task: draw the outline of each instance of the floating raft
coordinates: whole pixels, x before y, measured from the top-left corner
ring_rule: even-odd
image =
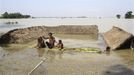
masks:
[[[102,51],[100,49],[96,48],[74,48],[75,51],[81,52],[85,52],[96,53],[100,53]]]
[[[79,52],[83,52],[96,53],[101,53],[101,50],[98,48],[65,48],[61,50],[64,51],[71,51],[69,50]],[[58,51],[60,49],[56,48],[52,48],[54,49],[48,49],[51,50]]]

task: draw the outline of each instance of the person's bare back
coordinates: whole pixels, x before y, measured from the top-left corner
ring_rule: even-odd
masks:
[[[48,36],[50,37],[43,37],[44,39],[48,39],[50,41],[46,42],[46,43],[48,47],[49,49],[50,47],[50,49],[54,47],[55,41],[55,37],[51,34],[53,33],[49,33]]]

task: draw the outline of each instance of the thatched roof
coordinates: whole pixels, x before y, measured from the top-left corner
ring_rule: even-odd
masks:
[[[84,34],[92,36],[95,36],[97,39],[98,35],[98,26],[96,25],[88,25],[90,26],[86,25],[88,26],[84,25],[86,26],[82,25],[72,25],[68,26],[57,26],[51,27],[43,26],[39,26],[24,28],[17,29],[11,30],[8,32],[4,34],[0,37],[0,44],[4,44],[15,43],[23,43],[32,41],[37,39],[38,37],[43,36],[44,36],[50,32],[57,34]]]
[[[127,32],[120,28],[113,26],[113,28],[112,29],[105,33],[104,34],[104,38],[107,44],[110,48],[115,50],[116,49],[121,49],[124,48],[122,49],[126,48],[130,48],[132,37],[133,39],[133,35]]]

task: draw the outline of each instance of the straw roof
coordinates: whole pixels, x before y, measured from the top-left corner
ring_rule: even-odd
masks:
[[[131,41],[133,37],[133,35],[129,33],[118,27],[113,26],[113,28],[105,33],[104,34],[104,38],[107,44],[111,49],[115,50],[116,49],[129,48],[131,44]]]
[[[97,38],[98,36],[98,26],[96,25],[69,25],[71,26],[66,25],[62,26],[64,25],[60,26],[51,26],[53,27],[45,26],[39,26],[24,28],[17,29],[11,30],[8,32],[4,34],[0,37],[0,44],[4,44],[15,43],[23,43],[30,42],[37,39],[37,38],[41,36],[45,36],[50,32],[57,34],[83,34],[83,35],[85,34],[91,36],[93,36]]]

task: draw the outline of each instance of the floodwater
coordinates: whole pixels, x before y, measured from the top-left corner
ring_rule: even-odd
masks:
[[[42,64],[31,73],[31,75],[134,75],[134,52],[129,50],[111,51],[113,52],[107,53],[102,53],[100,54],[96,53],[76,52],[70,49],[65,51],[55,49],[51,50],[46,48],[39,49],[34,47],[33,44],[36,44],[36,42],[32,42],[32,44],[24,44],[30,46],[25,46],[24,48],[19,47],[16,49],[17,46],[11,45],[15,48],[10,49],[10,46],[2,47],[0,47],[0,75],[28,75],[28,74],[38,63],[42,61],[43,58],[47,58]],[[84,37],[88,38],[89,36],[82,36],[78,38],[78,34],[76,38],[73,37],[76,35],[68,35],[68,38],[60,37],[60,35],[56,35],[56,39],[62,39],[65,47],[71,48],[76,47],[74,48],[81,47],[91,47],[99,47],[103,50],[102,46],[104,47],[105,45],[100,35],[99,40],[87,39],[82,40],[83,37]]]
[[[15,45],[15,44],[10,45],[0,46],[0,75],[28,75],[28,74],[38,63],[42,61],[43,58],[47,58],[40,66],[31,73],[31,75],[134,75],[134,51],[128,50],[112,51],[109,53],[102,53],[100,54],[96,53],[76,52],[70,49],[65,51],[57,50],[52,50],[45,48],[40,49],[36,48],[35,47],[37,42],[33,40],[33,42],[25,44],[19,44]],[[22,28],[34,26],[41,26],[43,25],[48,26],[69,25],[98,25],[100,33],[105,32],[114,26],[117,26],[133,34],[134,34],[134,20],[132,19],[128,20],[124,19],[98,19],[90,18],[92,19],[86,18],[75,18],[71,19],[67,18],[68,19],[63,19],[57,18],[59,19],[53,18],[43,18],[37,19],[39,18],[35,19],[0,19],[0,33],[9,31],[9,30],[17,28]],[[57,35],[55,34],[57,40],[62,38],[65,47],[70,48],[92,47],[99,48],[103,51],[106,46],[100,34],[98,40],[96,40],[89,37],[91,36],[85,35]],[[17,24],[12,24],[14,25],[6,24],[4,23],[11,21],[9,22],[16,21],[19,23]]]
[[[34,26],[52,26],[67,25],[97,25],[99,29],[99,32],[102,33],[107,31],[113,27],[114,26],[120,27],[121,28],[133,34],[134,34],[134,19],[124,19],[108,18],[104,18],[100,19],[96,18],[64,18],[66,19],[58,18],[36,18],[34,19],[0,19],[0,32],[4,32],[8,31],[12,29],[18,28],[22,28]],[[14,24],[12,25],[8,24],[4,24],[7,22],[18,22],[18,24]]]

